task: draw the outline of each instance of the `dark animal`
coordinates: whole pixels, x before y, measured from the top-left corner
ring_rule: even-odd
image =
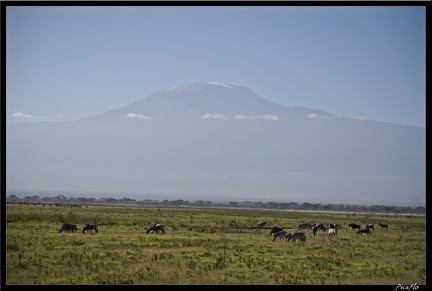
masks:
[[[86,224],[82,230],[82,233],[85,233],[89,231],[90,230],[94,230],[97,235],[98,233],[98,228],[97,224]]]
[[[337,229],[335,228],[329,228],[328,233],[328,235],[329,237],[333,235],[334,236],[338,235],[337,234]]]
[[[320,230],[325,231],[326,229],[326,227],[321,223],[316,223],[312,224],[312,229],[311,227],[313,235],[315,236],[317,231]]]
[[[361,227],[357,232],[357,234],[361,234],[365,233],[369,235],[370,233],[370,228],[365,227]]]
[[[318,227],[319,226],[315,225],[312,227],[312,232],[315,237],[316,235],[316,233],[318,229]]]
[[[353,224],[349,224],[349,228],[352,228],[352,230],[356,229],[360,229],[361,227],[362,226],[357,224],[351,223]]]
[[[378,224],[381,228],[382,229],[388,229],[388,224],[384,224],[378,223]]]
[[[315,225],[317,226],[319,230],[325,231],[326,229],[326,227],[321,223]]]
[[[286,235],[287,235],[286,231],[282,231],[278,232],[274,234],[273,235],[272,241],[275,241],[277,237],[278,238],[281,240],[285,240]]]
[[[147,235],[148,234],[151,232],[155,233],[154,232],[158,233],[160,231],[163,233],[165,233],[165,229],[163,225],[161,224],[153,223],[152,222],[146,231]]]
[[[283,228],[277,227],[273,227],[270,232],[269,235],[271,235],[279,232],[283,230]]]
[[[306,240],[306,236],[304,232],[294,232],[286,235],[285,241],[288,242],[295,242],[297,239],[301,241],[301,242],[305,242]]]
[[[311,229],[313,225],[310,223],[303,223],[299,224],[298,230],[299,229]]]
[[[367,224],[366,227],[367,228],[374,230],[374,225],[372,224]]]
[[[330,223],[328,226],[329,230],[330,228],[335,229],[339,229],[340,227],[340,225],[338,224],[334,224]]]
[[[265,221],[261,221],[259,222],[258,223],[258,227],[263,227],[267,225],[267,222]]]
[[[68,232],[66,233],[72,232],[72,233],[77,231],[77,226],[73,224],[65,223],[64,222],[58,232],[61,233],[63,231]]]

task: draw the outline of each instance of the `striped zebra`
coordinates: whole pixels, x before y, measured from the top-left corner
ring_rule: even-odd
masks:
[[[286,231],[282,231],[278,232],[274,234],[273,235],[272,241],[273,241],[277,240],[275,239],[278,238],[282,241],[285,240],[286,235],[287,235]]]
[[[304,232],[294,232],[286,235],[285,241],[288,242],[295,242],[297,239],[301,241],[301,242],[305,242],[306,240],[306,236]]]
[[[335,228],[331,228],[328,230],[328,234],[329,238],[331,236],[336,236],[337,234],[337,229]]]

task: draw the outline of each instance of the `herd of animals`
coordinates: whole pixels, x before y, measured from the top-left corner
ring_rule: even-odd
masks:
[[[312,230],[312,234],[315,236],[318,230],[324,231],[328,230],[328,236],[336,236],[341,225],[329,223],[326,227],[321,223],[299,223],[298,230],[290,233],[287,233],[283,228],[279,227],[273,227],[268,235],[273,236],[271,241],[275,241],[278,237],[281,241],[290,242],[294,242],[297,240],[304,242],[306,241],[306,235],[304,231],[299,230],[304,229]],[[371,235],[371,230],[375,231],[375,228],[373,224],[366,224],[364,227],[358,224],[352,223],[347,226],[353,230],[357,229],[357,234],[364,234]],[[263,227],[267,225],[267,221],[259,221],[258,224],[258,228]],[[388,229],[388,224],[377,223],[383,229]]]
[[[161,230],[161,233],[165,233],[165,227],[161,224],[155,223],[151,223],[149,227],[147,228],[146,233],[149,234],[150,232],[157,233]],[[61,227],[58,232],[61,233],[61,232],[72,233],[77,232],[77,226],[74,224],[67,223],[63,223]],[[98,225],[96,224],[87,224],[83,227],[82,232],[83,234],[91,230],[94,230],[95,234],[98,234]]]
[[[304,231],[299,231],[302,229],[312,230],[312,234],[315,236],[318,230],[324,231],[328,230],[328,236],[337,236],[340,225],[331,223],[325,226],[321,223],[300,223],[297,231],[287,233],[282,227],[273,227],[268,235],[273,236],[271,241],[275,241],[278,237],[281,241],[290,242],[295,242],[298,240],[302,242],[306,242],[306,235]],[[364,227],[354,223],[352,223],[347,226],[353,230],[357,229],[357,234],[371,234],[371,230],[375,231],[374,224],[368,224]],[[155,223],[151,223],[146,231],[147,234],[151,233],[165,233],[165,227],[161,224]],[[77,227],[75,224],[63,223],[58,232],[72,233],[77,232]],[[98,234],[98,228],[97,224],[86,224],[82,230],[83,234],[91,230],[94,230],[95,234]],[[265,221],[260,221],[258,224],[258,228],[265,227],[268,223]],[[377,224],[383,229],[388,229],[388,225],[379,223]]]
[[[61,227],[58,232],[60,233],[64,231],[67,233],[72,233],[77,232],[77,227],[75,224],[63,223]],[[98,227],[97,224],[87,224],[83,227],[82,232],[83,233],[85,233],[91,230],[94,230],[97,235],[98,231]]]

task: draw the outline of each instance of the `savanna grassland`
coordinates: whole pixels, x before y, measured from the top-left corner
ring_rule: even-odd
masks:
[[[426,220],[424,216],[395,216],[382,214],[321,213],[271,210],[224,209],[206,208],[102,206],[86,205],[74,208],[53,206],[8,204],[6,208],[6,285],[27,284],[74,284],[79,285],[96,284],[173,285],[236,284],[369,285],[426,284]],[[311,230],[305,230],[307,238],[306,243],[273,241],[268,230],[274,226],[282,227],[288,232],[296,230],[300,222],[336,223],[341,225],[337,236],[328,237],[327,232],[319,231],[314,237]],[[370,223],[375,224],[375,229],[370,235],[357,233],[347,226],[351,223],[363,225]],[[165,225],[165,233],[146,233],[146,229],[152,221]],[[73,233],[57,232],[64,221],[78,225],[78,232]],[[98,223],[99,233],[89,232],[84,234],[80,231],[86,223]],[[256,228],[258,221],[268,221],[268,227]],[[378,223],[389,224],[387,231],[378,227]]]

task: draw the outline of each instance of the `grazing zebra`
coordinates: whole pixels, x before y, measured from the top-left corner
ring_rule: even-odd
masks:
[[[283,228],[279,227],[273,227],[270,232],[269,235],[271,235],[279,232],[283,230]]]
[[[282,231],[278,232],[274,234],[273,235],[272,241],[273,241],[277,240],[275,239],[278,238],[282,241],[285,240],[286,235],[287,235],[286,231]]]
[[[82,230],[82,232],[83,234],[89,231],[90,230],[94,230],[97,235],[98,233],[98,228],[97,224],[86,224]]]
[[[337,234],[337,229],[335,228],[329,228],[328,233],[329,238],[331,236],[336,236]]]
[[[388,224],[384,224],[378,223],[378,224],[381,228],[382,229],[388,229]]]
[[[72,232],[72,233],[77,231],[77,226],[75,224],[63,223],[61,227],[58,232],[61,233],[63,231],[68,232],[66,233]]]
[[[155,233],[154,232],[158,233],[158,231],[162,231],[160,232],[165,233],[165,229],[163,225],[161,224],[151,223],[147,230],[146,231],[147,235],[148,234],[151,232]]]
[[[374,224],[368,224],[367,223],[366,228],[372,229],[374,232]]]
[[[305,242],[306,240],[306,236],[304,232],[294,232],[286,235],[285,241],[288,242],[295,242],[297,239],[301,241],[301,242]]]
[[[332,223],[328,224],[328,226],[329,230],[330,228],[335,229],[339,229],[340,227],[340,225],[338,224],[333,224]]]
[[[319,230],[325,231],[326,229],[326,227],[321,223],[317,224],[315,224]]]
[[[267,222],[265,221],[261,221],[259,222],[258,223],[258,227],[263,227],[267,225]]]
[[[370,228],[365,227],[361,227],[357,232],[357,234],[361,234],[365,233],[369,235],[370,235]]]

